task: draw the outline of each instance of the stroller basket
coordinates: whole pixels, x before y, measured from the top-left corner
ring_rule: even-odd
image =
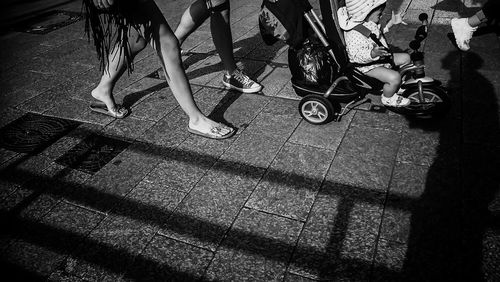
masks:
[[[347,56],[343,47],[342,38],[339,34],[333,19],[324,16],[324,24],[307,0],[294,0],[280,1],[264,0],[259,20],[259,24],[264,41],[269,45],[281,39],[290,46],[288,56],[289,65],[292,76],[292,85],[298,96],[321,95],[325,97],[334,96],[336,100],[342,102],[351,100],[359,95],[350,82],[342,73],[347,61]],[[330,1],[320,0],[322,10],[331,9]]]

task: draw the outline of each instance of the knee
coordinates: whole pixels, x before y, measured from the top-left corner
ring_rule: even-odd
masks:
[[[404,65],[410,63],[411,61],[410,55],[407,53],[402,53],[401,61],[401,65]]]
[[[159,42],[160,47],[165,54],[169,57],[174,54],[176,54],[180,52],[180,45],[178,40],[173,33],[160,33]]]
[[[387,83],[393,86],[399,86],[401,82],[401,77],[399,73],[395,71],[392,71],[387,77]]]

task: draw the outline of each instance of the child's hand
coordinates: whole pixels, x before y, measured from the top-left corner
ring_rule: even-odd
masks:
[[[374,47],[371,52],[372,59],[373,58],[379,57],[383,57],[390,56],[390,54],[387,49],[387,48],[380,46],[374,46]]]

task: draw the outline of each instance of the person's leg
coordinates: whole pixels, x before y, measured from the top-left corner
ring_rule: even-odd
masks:
[[[374,78],[378,79],[384,83],[383,89],[383,93],[381,99],[382,103],[388,106],[397,107],[406,106],[410,104],[410,100],[399,95],[395,94],[398,90],[401,83],[401,78],[400,74],[396,71],[383,67],[377,67],[365,73],[367,75]]]
[[[190,34],[210,16],[211,22],[211,33],[214,44],[224,66],[226,73],[223,78],[223,83],[226,87],[246,93],[254,93],[261,90],[262,86],[253,80],[237,68],[236,62],[233,51],[233,43],[230,22],[230,11],[229,0],[197,0],[184,12],[180,23],[175,32],[176,37],[178,38],[181,45]]]
[[[113,89],[120,77],[122,76],[126,69],[125,52],[122,48],[116,45],[108,56],[108,63],[105,68],[99,83],[96,88],[91,91],[91,95],[96,99],[106,104],[107,109],[111,113],[115,113],[117,117],[121,117],[125,114],[125,109],[118,109],[113,96]],[[130,52],[132,60],[140,51],[144,49],[147,43],[138,33],[135,29],[131,28],[129,32],[129,38],[128,43],[130,47]]]
[[[395,65],[398,66],[402,66],[411,62],[410,55],[407,53],[393,53],[393,57]]]
[[[210,15],[205,3],[205,0],[197,0],[190,5],[183,14],[181,18],[180,22],[174,33],[179,42],[181,46],[188,36],[197,29],[200,25],[204,23],[205,21]]]
[[[482,9],[477,12],[473,15],[467,18],[455,18],[451,20],[451,24],[456,43],[459,49],[463,51],[466,51],[470,49],[469,43],[474,33],[477,29],[479,25],[486,23],[494,19],[498,19],[499,15],[498,11],[500,10],[500,1],[495,0],[491,0],[486,2]]]
[[[216,122],[206,117],[198,108],[193,98],[192,92],[182,65],[179,42],[154,1],[150,0],[145,2],[141,7],[142,16],[147,17],[150,26],[145,27],[144,33],[146,38],[157,52],[165,71],[168,83],[177,101],[183,110],[188,115],[189,121],[189,128],[205,134],[213,134],[215,138],[223,136],[233,133],[233,129]]]

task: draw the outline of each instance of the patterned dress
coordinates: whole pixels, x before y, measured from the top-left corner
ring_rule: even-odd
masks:
[[[365,73],[377,67],[384,67],[391,68],[391,65],[388,63],[372,63],[380,60],[380,57],[371,58],[371,52],[375,45],[376,46],[375,42],[354,29],[349,30],[344,33],[347,51],[350,62],[358,64],[367,64],[364,66],[357,66],[356,68],[362,72]],[[377,24],[371,21],[363,22],[363,25],[376,35],[384,46],[389,47],[380,29],[380,24]]]

